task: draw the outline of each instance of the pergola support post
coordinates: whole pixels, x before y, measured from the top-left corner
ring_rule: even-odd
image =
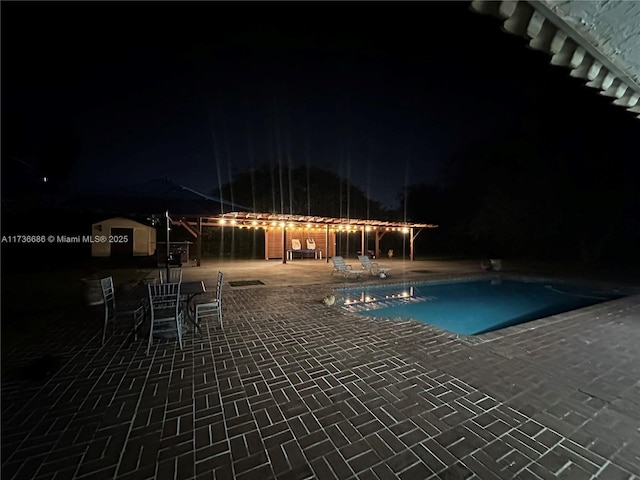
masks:
[[[410,227],[410,260],[413,261],[415,256],[414,252],[415,238],[422,232],[422,228],[421,228],[414,234],[414,227]]]
[[[326,253],[325,257],[326,259],[326,263],[329,263],[330,250],[329,239],[330,239],[329,232],[329,226],[327,223],[325,226],[325,237]]]
[[[287,251],[286,244],[286,226],[282,226],[282,263],[285,264],[287,263],[286,254],[286,249]]]
[[[199,268],[201,266],[202,252],[202,221],[201,217],[198,217],[198,235],[196,239],[196,264]]]
[[[383,236],[384,236],[386,232],[376,230],[375,239],[375,253],[377,257],[381,256],[380,247],[380,241]]]
[[[411,227],[410,230],[410,261],[414,261],[414,237],[413,233],[414,231],[413,227]]]
[[[166,274],[167,282],[170,277],[170,222],[169,211],[167,210],[165,211],[166,229]]]

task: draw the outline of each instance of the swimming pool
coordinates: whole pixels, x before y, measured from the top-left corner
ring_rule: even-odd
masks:
[[[339,289],[344,309],[375,317],[410,318],[459,334],[476,335],[619,298],[628,295],[618,290],[593,288],[582,285],[536,280],[515,280],[498,278],[440,282],[428,282]]]

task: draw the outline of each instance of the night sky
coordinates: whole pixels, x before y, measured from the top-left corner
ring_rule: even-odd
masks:
[[[620,145],[640,137],[639,120],[569,75],[567,70],[549,65],[549,55],[527,49],[525,40],[502,32],[499,20],[469,11],[469,2],[356,2],[256,2],[142,2],[2,2],[2,104],[3,164],[18,160],[48,174],[47,162],[62,153],[72,162],[65,180],[69,190],[125,185],[163,176],[206,193],[228,181],[233,172],[267,162],[317,165],[337,172],[362,188],[372,198],[392,207],[405,184],[439,182],[441,168],[455,151],[482,138],[501,138],[526,132],[540,136],[541,143],[549,136],[571,145],[593,137]]]

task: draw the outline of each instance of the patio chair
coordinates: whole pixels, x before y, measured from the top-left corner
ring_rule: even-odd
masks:
[[[297,253],[301,258],[312,255],[316,258],[319,252],[315,248],[315,241],[312,239],[310,239],[313,245],[313,248],[308,247],[310,246],[309,239],[307,239],[307,248],[303,250],[301,241],[298,239],[291,239],[291,250],[288,250],[287,253],[288,259],[292,260]]]
[[[359,255],[358,258],[361,263],[363,269],[369,271],[372,275],[377,276],[381,278],[386,278],[389,274],[390,268],[381,268],[377,262],[372,262],[368,256]]]
[[[307,238],[306,241],[307,252],[313,253],[315,258],[317,259],[318,258],[322,259],[323,258],[323,254],[322,250],[318,249],[316,243],[315,239],[311,238]]]
[[[221,329],[223,326],[221,296],[222,285],[223,283],[223,273],[219,271],[217,281],[215,298],[211,301],[203,303],[196,304],[196,312],[195,316],[197,325],[201,321],[205,321],[216,316],[220,324]]]
[[[104,301],[104,324],[102,338],[102,345],[105,345],[108,325],[111,324],[115,334],[115,322],[118,317],[130,316],[133,321],[133,327],[132,331],[136,340],[139,327],[144,322],[145,314],[145,306],[142,299],[138,299],[126,302],[120,301],[116,307],[115,290],[112,276],[100,279],[101,288]]]
[[[169,276],[167,280],[167,269],[159,269],[159,279],[161,284],[168,283],[182,283],[182,268],[169,268]]]
[[[358,279],[362,276],[363,271],[359,270],[353,270],[351,264],[346,264],[342,256],[333,256],[332,259],[334,266],[332,271],[332,275],[337,272],[346,278],[354,277]]]
[[[180,289],[181,283],[165,283],[163,284],[149,284],[148,286],[150,313],[151,320],[150,324],[148,344],[146,353],[148,354],[153,341],[154,334],[170,334],[175,332],[181,350],[182,348],[182,325],[184,318],[184,314],[181,308]]]

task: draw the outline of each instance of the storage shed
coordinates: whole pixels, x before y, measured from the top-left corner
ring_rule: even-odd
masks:
[[[156,230],[155,228],[124,217],[114,217],[92,224],[91,249],[93,257],[130,257],[151,256],[155,254],[156,248]]]

